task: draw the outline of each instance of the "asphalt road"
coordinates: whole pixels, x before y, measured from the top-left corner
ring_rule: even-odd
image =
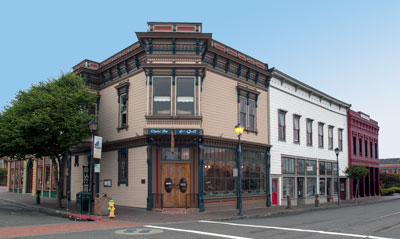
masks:
[[[30,238],[69,238],[73,239],[84,238],[108,239],[113,238],[150,238],[159,239],[172,238],[176,239],[199,238],[231,238],[235,239],[262,238],[277,238],[281,239],[290,238],[313,238],[317,239],[356,238],[400,238],[400,200],[395,200],[373,204],[322,210],[294,215],[275,216],[266,218],[233,220],[227,221],[195,221],[189,222],[156,224],[130,227],[107,229],[90,227],[96,222],[86,222],[78,225],[86,225],[84,231],[76,232],[70,231],[48,234],[44,232],[39,236],[30,236]],[[54,223],[69,227],[69,223],[74,222],[65,219],[41,215],[34,212],[25,212],[16,208],[12,210],[4,209],[5,203],[0,201],[0,234],[2,227],[10,227],[23,224],[28,225],[34,225]],[[16,209],[14,215],[9,213]]]

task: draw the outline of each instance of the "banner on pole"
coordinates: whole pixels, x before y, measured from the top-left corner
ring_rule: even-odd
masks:
[[[95,136],[94,139],[94,143],[93,158],[100,159],[101,159],[102,145],[102,137],[98,136]]]

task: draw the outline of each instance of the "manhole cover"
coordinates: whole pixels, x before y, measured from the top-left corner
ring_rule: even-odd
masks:
[[[132,229],[124,229],[115,231],[116,234],[129,235],[140,235],[155,234],[162,233],[163,231],[159,229],[155,229],[139,228],[136,228]]]

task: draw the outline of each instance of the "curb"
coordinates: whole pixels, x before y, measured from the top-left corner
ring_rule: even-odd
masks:
[[[56,209],[52,209],[48,208],[24,203],[2,198],[1,200],[13,203],[13,204],[17,204],[22,207],[34,210],[48,215],[61,217],[64,218],[77,221],[106,221],[111,219],[84,214],[80,214]]]
[[[214,219],[212,220],[221,221],[228,221],[237,220],[248,219],[267,218],[273,216],[289,216],[301,214],[311,212],[323,210],[329,210],[341,208],[345,207],[358,206],[366,205],[371,204],[375,204],[392,201],[399,200],[400,200],[400,198],[395,198],[391,199],[387,199],[378,201],[366,202],[357,202],[357,204],[352,203],[348,204],[343,204],[339,206],[319,207],[314,207],[303,209],[283,209],[286,211],[269,212],[269,213],[253,215],[241,216],[228,217],[224,218]]]

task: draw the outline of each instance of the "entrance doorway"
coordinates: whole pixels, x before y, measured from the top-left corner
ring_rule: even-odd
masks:
[[[182,163],[163,163],[162,166],[162,182],[163,204],[164,207],[185,207],[187,203],[186,200],[190,200],[190,198],[186,199],[186,195],[190,193],[190,164]]]
[[[340,181],[340,199],[342,200],[346,200],[346,180],[345,178],[341,178]]]
[[[272,205],[277,205],[277,179],[272,179]]]
[[[298,205],[302,205],[305,204],[304,191],[304,177],[298,177],[297,180],[297,203]]]

